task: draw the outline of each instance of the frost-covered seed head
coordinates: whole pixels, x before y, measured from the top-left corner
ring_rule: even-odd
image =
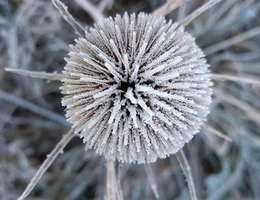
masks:
[[[164,17],[155,17],[151,15],[141,13],[137,15],[133,14],[104,19],[103,23],[89,29],[86,33],[86,37],[76,40],[76,44],[72,47],[63,73],[67,76],[61,88],[64,97],[61,103],[67,107],[66,114],[68,121],[72,123],[76,131],[83,139],[87,148],[94,148],[98,154],[103,154],[107,159],[130,163],[135,162],[140,163],[153,162],[158,158],[164,158],[179,151],[199,130],[209,111],[209,106],[211,102],[212,84],[209,71],[203,53],[196,44],[193,37],[184,31],[177,23],[167,22]]]

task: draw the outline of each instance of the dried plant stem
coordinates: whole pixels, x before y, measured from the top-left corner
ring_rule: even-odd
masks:
[[[219,90],[215,89],[214,91],[214,95],[215,93],[219,99],[220,97],[222,100],[227,102],[234,106],[235,106],[243,111],[249,119],[257,123],[258,124],[260,124],[260,113],[256,110],[246,103],[231,95]]]
[[[106,8],[111,8],[113,6],[114,0],[104,0],[100,1],[100,2],[98,6],[98,8],[102,13],[105,9]]]
[[[199,8],[197,9],[189,15],[183,20],[179,23],[183,26],[186,26],[192,21],[204,12],[216,4],[222,1],[223,0],[211,0],[209,1]]]
[[[206,131],[215,135],[228,141],[228,142],[232,142],[232,139],[229,137],[225,135],[219,131],[212,127],[206,124],[204,124],[203,127]]]
[[[112,161],[108,160],[106,164],[107,172],[107,183],[106,185],[107,189],[107,193],[105,197],[105,200],[117,200],[117,186],[116,175],[114,161]]]
[[[145,168],[149,182],[152,190],[157,200],[158,198],[159,200],[159,194],[157,188],[156,182],[155,179],[151,166],[148,164],[147,165],[146,163]]]
[[[163,5],[157,9],[152,13],[153,15],[160,16],[160,15],[164,16],[168,14],[174,10],[179,7],[185,2],[188,0],[167,0],[167,2]]]
[[[63,153],[63,150],[65,147],[71,140],[75,135],[73,129],[72,129],[66,134],[65,134],[58,144],[55,147],[49,155],[47,155],[47,157],[34,176],[31,180],[30,182],[23,193],[19,198],[18,200],[22,200],[26,198],[36,185],[39,181],[42,176],[47,170],[59,154]]]
[[[100,23],[104,17],[103,13],[95,6],[88,0],[75,0],[77,4],[81,6],[92,18],[96,23]]]
[[[242,77],[230,75],[222,74],[213,74],[212,77],[212,79],[217,80],[225,80],[238,82],[242,83],[246,83],[258,86],[260,86],[260,81],[256,80],[252,79],[254,78],[246,77]]]
[[[67,78],[67,76],[63,74],[52,73],[40,72],[33,71],[29,70],[16,69],[12,68],[5,68],[5,71],[16,73],[21,75],[25,75],[33,78],[45,79],[53,81],[60,81],[65,78]]]
[[[21,98],[16,96],[0,90],[0,99],[7,101],[21,107],[44,117],[59,123],[68,127],[70,127],[69,123],[66,121],[64,117],[60,115],[47,110],[39,106],[29,102]]]
[[[204,52],[206,55],[210,55],[214,53],[232,46],[246,40],[256,36],[260,36],[260,27],[258,27],[244,33],[237,35],[234,37],[227,40],[225,40],[219,43],[209,47],[204,50]]]
[[[72,26],[75,31],[80,37],[84,37],[85,33],[84,28],[79,24],[81,23],[78,23],[68,11],[67,5],[66,7],[60,0],[52,0],[52,2],[54,5],[60,12],[65,20]]]
[[[187,180],[189,190],[190,194],[191,200],[197,200],[196,191],[195,192],[195,187],[192,176],[190,167],[186,157],[183,151],[181,149],[180,151],[176,153],[177,158],[183,172]]]

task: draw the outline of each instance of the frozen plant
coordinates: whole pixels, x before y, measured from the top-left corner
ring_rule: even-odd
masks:
[[[133,162],[142,163],[153,162],[158,158],[163,158],[175,153],[199,131],[200,127],[209,111],[208,108],[211,101],[211,84],[209,70],[202,52],[194,42],[194,38],[184,31],[184,28],[176,23],[166,22],[165,18],[141,13],[130,15],[126,14],[122,17],[118,14],[115,19],[107,18],[99,24],[87,31],[85,37],[76,40],[75,46],[71,46],[70,56],[66,60],[67,64],[63,73],[67,77],[62,79],[63,84],[61,88],[64,96],[62,103],[66,108],[66,117],[86,144],[86,148],[95,148],[98,154],[104,154],[107,160],[117,160],[121,162]]]
[[[46,160],[20,199],[25,198],[49,166],[65,146],[76,134],[83,138],[87,148],[95,148],[97,153],[105,155],[108,162],[107,168],[109,177],[114,180],[113,159],[122,162],[130,162],[145,163],[174,154],[198,132],[208,112],[208,108],[211,101],[211,83],[210,76],[203,52],[196,45],[193,37],[184,31],[184,27],[202,12],[221,0],[210,1],[179,23],[166,22],[162,15],[169,13],[168,6],[160,8],[152,15],[142,13],[122,16],[118,15],[114,18],[99,19],[97,24],[92,28],[85,30],[67,11],[65,6],[56,0],[55,4],[81,37],[76,40],[76,44],[71,46],[71,51],[63,74],[52,74],[13,70],[30,76],[63,81],[62,92],[64,96],[62,102],[67,108],[67,118],[73,125],[71,131],[65,136]],[[195,191],[190,174],[188,164],[184,154],[180,151],[177,156],[188,182],[192,199],[196,199]],[[230,81],[232,77],[219,76]],[[175,1],[178,2],[173,9],[179,5],[181,1]]]

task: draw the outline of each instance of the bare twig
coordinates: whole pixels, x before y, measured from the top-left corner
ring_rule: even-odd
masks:
[[[241,77],[232,75],[222,74],[213,74],[212,77],[212,79],[217,80],[225,80],[238,82],[242,83],[246,83],[258,86],[260,86],[260,81],[256,80],[252,79],[254,78],[246,77]]]
[[[117,200],[117,189],[116,178],[116,174],[115,170],[114,161],[107,161],[107,166],[106,164],[107,170],[107,186],[106,184],[107,189],[107,193],[105,197],[105,200]]]
[[[160,16],[160,15],[164,16],[168,14],[179,7],[188,0],[167,0],[167,2],[163,5],[157,9],[153,12],[153,15]]]
[[[211,0],[209,1],[199,8],[197,9],[189,15],[183,20],[179,23],[183,26],[186,26],[192,21],[204,12],[216,4],[222,1],[223,0]]]
[[[226,140],[230,142],[232,142],[232,139],[229,137],[225,135],[219,131],[212,127],[206,124],[204,124],[203,127],[206,131],[215,135]]]
[[[195,187],[192,176],[190,167],[185,155],[183,151],[181,149],[180,151],[176,153],[177,158],[183,172],[187,180],[189,190],[191,198],[191,200],[197,200],[196,191],[195,192]]]
[[[47,118],[57,122],[68,127],[70,127],[69,123],[66,121],[64,117],[60,115],[47,110],[41,107],[27,101],[14,95],[8,93],[0,90],[0,99],[4,100],[17,105],[23,108]]]
[[[65,76],[67,75],[54,73],[39,72],[28,70],[17,69],[11,68],[5,68],[5,71],[12,72],[23,75],[28,76],[34,78],[44,79],[51,80],[60,81],[68,76]]]
[[[234,37],[223,41],[219,43],[209,47],[208,46],[205,50],[204,48],[204,52],[206,55],[210,55],[214,53],[232,46],[233,45],[237,44],[251,38],[256,36],[260,36],[260,27],[258,27],[244,33],[237,35]]]
[[[154,175],[150,165],[148,163],[147,165],[146,163],[145,168],[148,178],[151,188],[157,200],[158,198],[159,200],[159,194],[158,192],[156,183]]]
[[[100,23],[104,17],[103,13],[95,6],[88,0],[75,0],[77,4],[81,6],[92,18],[96,23]]]
[[[81,23],[78,23],[68,11],[67,5],[66,7],[60,0],[52,0],[52,2],[54,5],[60,12],[65,20],[72,26],[75,31],[79,36],[84,37],[85,34],[84,29],[80,24]]]
[[[71,140],[75,135],[73,129],[72,129],[66,134],[65,134],[58,144],[55,147],[49,155],[48,154],[46,159],[47,160],[45,160],[29,183],[22,195],[20,196],[18,200],[22,200],[26,198],[36,185],[38,183],[42,176],[47,170],[59,154],[63,153],[63,150],[65,147]]]

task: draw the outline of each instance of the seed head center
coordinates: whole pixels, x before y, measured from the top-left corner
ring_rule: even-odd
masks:
[[[119,89],[125,93],[126,93],[129,87],[133,89],[134,91],[135,87],[135,83],[133,82],[127,81],[129,82],[122,81],[120,86]]]

